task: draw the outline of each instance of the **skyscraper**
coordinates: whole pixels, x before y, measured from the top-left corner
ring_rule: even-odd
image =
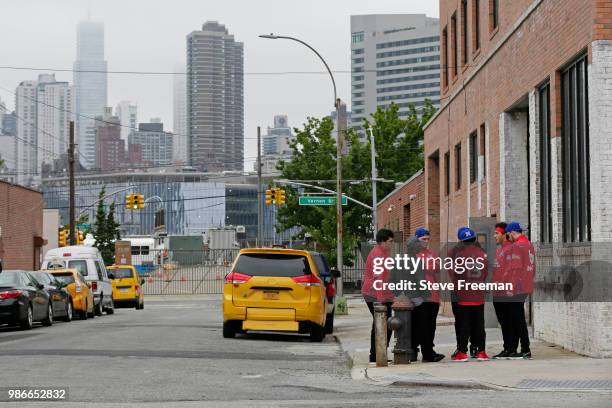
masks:
[[[137,105],[133,104],[129,101],[122,101],[115,107],[115,115],[119,120],[121,128],[120,137],[127,145],[130,132],[137,130],[137,124],[138,126],[137,117]]]
[[[435,106],[439,106],[440,92],[440,58],[439,19],[427,17],[423,14],[392,14],[388,15],[351,15],[351,25],[352,111],[351,126],[363,136],[362,121],[379,107],[386,108],[392,103],[399,105],[400,117],[406,118],[409,112],[409,106],[413,104],[418,111],[428,98]]]
[[[72,113],[73,109],[72,89],[67,82],[56,82],[54,74],[41,74],[36,81],[22,81],[16,91],[16,117],[19,118],[16,128],[15,151],[14,157],[18,183],[26,185],[35,185],[40,181],[41,170],[44,165],[52,165],[54,161],[67,151],[69,132],[69,122],[74,119]]]
[[[94,168],[96,161],[96,133],[94,121],[95,116],[103,116],[107,102],[107,63],[104,59],[104,23],[87,21],[78,23],[77,30],[77,58],[74,64],[74,78],[76,117],[75,137],[79,152],[78,159],[85,168]]]
[[[244,137],[243,60],[243,44],[236,41],[224,26],[214,21],[207,21],[203,26],[201,31],[194,31],[187,36],[187,130],[189,137],[187,154],[189,163],[202,171],[243,170]]]
[[[185,65],[177,65],[175,68],[176,75],[174,75],[173,92],[173,144],[173,163],[184,165],[188,163],[187,156],[187,132],[186,103],[186,76],[184,75],[185,69]]]

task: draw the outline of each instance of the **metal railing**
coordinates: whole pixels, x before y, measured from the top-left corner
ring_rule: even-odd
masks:
[[[145,281],[143,288],[145,295],[182,295],[205,294],[220,294],[223,290],[223,280],[226,274],[230,272],[231,265],[238,254],[239,249],[218,249],[216,250],[202,250],[196,251],[182,250],[178,251],[158,250],[132,255],[132,262]]]

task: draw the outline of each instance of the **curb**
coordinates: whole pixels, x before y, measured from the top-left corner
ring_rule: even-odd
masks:
[[[390,380],[389,381],[372,379],[368,374],[368,367],[365,370],[365,378],[376,383],[389,386],[417,386],[437,388],[468,389],[491,390],[520,390],[517,388],[510,388],[491,385],[474,381],[461,381],[441,379],[406,378]]]

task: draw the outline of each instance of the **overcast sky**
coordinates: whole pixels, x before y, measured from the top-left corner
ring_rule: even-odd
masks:
[[[308,115],[320,117],[333,110],[333,97],[330,79],[325,75],[248,75],[255,72],[321,71],[325,68],[308,49],[294,42],[259,39],[258,34],[271,33],[295,36],[309,43],[321,53],[333,70],[350,70],[350,14],[424,13],[431,17],[438,17],[438,0],[427,0],[158,0],[0,0],[0,65],[71,69],[76,56],[76,25],[81,19],[105,22],[105,55],[110,71],[173,71],[176,64],[185,62],[186,34],[199,29],[206,20],[216,20],[224,24],[237,40],[244,43],[245,57],[245,170],[252,170],[252,159],[256,154],[256,127],[271,125],[274,114],[287,113],[291,126],[300,126]],[[138,118],[141,123],[153,117],[160,117],[167,129],[172,129],[172,75],[144,75],[108,74],[108,105],[115,106],[120,100],[129,100],[138,104]],[[13,91],[20,81],[37,77],[38,72],[0,70],[0,86]],[[336,73],[339,98],[350,102],[350,74]],[[0,97],[12,110],[14,103],[14,95],[0,88]],[[56,79],[72,82],[72,72],[56,73]]]

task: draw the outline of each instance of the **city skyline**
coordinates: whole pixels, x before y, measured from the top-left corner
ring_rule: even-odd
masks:
[[[176,64],[185,62],[185,38],[194,28],[201,27],[206,20],[217,20],[227,26],[240,42],[245,43],[245,169],[251,168],[256,154],[256,126],[265,127],[276,113],[285,112],[291,117],[293,126],[301,126],[309,115],[326,116],[333,107],[330,83],[322,65],[306,48],[288,42],[258,39],[257,35],[271,32],[296,36],[308,42],[322,54],[335,73],[339,96],[350,105],[350,16],[356,14],[391,13],[425,13],[429,17],[438,17],[436,2],[418,1],[407,4],[401,1],[385,0],[373,4],[367,1],[316,2],[302,5],[276,1],[266,1],[266,7],[274,13],[260,12],[261,6],[242,5],[237,0],[215,5],[186,0],[179,9],[170,7],[147,8],[144,1],[132,1],[127,4],[116,1],[92,2],[67,1],[53,4],[28,0],[4,6],[0,32],[6,39],[18,34],[20,42],[4,42],[4,58],[14,66],[45,68],[71,69],[76,53],[75,28],[79,21],[90,19],[105,22],[105,58],[111,71],[156,71],[172,73]],[[138,105],[138,115],[144,118],[159,116],[164,123],[173,124],[173,75],[142,75],[109,73],[108,78],[108,106],[114,106],[122,100],[129,100]],[[36,77],[21,70],[1,70],[0,86],[12,90],[23,80]],[[22,14],[32,15],[32,29],[16,23]],[[0,95],[11,111],[14,106],[14,96],[0,90]],[[72,72],[56,72],[57,81],[72,81]],[[62,26],[49,23],[49,16],[62,14]],[[315,18],[326,30],[313,30],[312,22]],[[280,74],[297,71],[316,72],[312,74]],[[143,8],[147,18],[139,21]],[[235,13],[236,7],[249,12]],[[274,17],[281,14],[287,17],[281,20]],[[253,14],[258,16],[256,24],[252,18]],[[115,12],[120,3],[122,12]],[[266,72],[274,75],[253,75]],[[40,70],[36,74],[50,71]]]

